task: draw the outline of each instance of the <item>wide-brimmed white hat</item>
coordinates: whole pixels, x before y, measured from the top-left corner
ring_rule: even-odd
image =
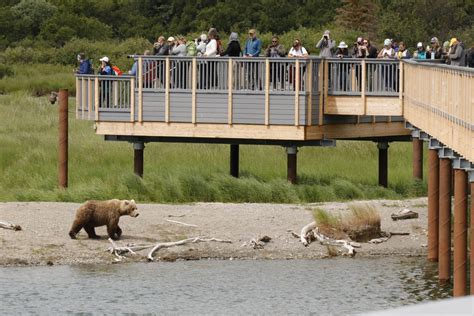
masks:
[[[338,46],[338,48],[344,49],[342,48],[348,48],[348,45],[343,41],[341,41]]]
[[[102,61],[108,63],[109,63],[109,58],[106,56],[105,56],[100,59],[101,63]]]
[[[422,42],[418,42],[417,45],[418,49],[419,48],[423,47],[423,43]]]

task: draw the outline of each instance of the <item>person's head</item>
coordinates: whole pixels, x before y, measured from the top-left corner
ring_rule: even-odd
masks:
[[[403,52],[404,50],[405,52],[406,47],[404,42],[402,40],[399,44],[399,50]]]
[[[150,49],[149,51],[148,49],[144,51],[143,55],[147,56],[150,55],[151,55]]]
[[[163,44],[165,41],[165,37],[163,36],[159,36],[157,40],[157,42]]]
[[[449,41],[445,41],[443,44],[443,48],[446,53],[449,49],[450,42]]]
[[[77,56],[77,60],[80,62],[84,61],[85,59],[85,54],[81,52],[81,54],[80,52]]]
[[[169,37],[168,37],[167,41],[168,45],[173,45],[175,42],[175,38],[171,36]]]
[[[239,41],[238,34],[236,32],[232,32],[230,35],[229,40],[229,42],[236,41],[238,42]]]
[[[249,38],[253,39],[256,38],[257,34],[256,30],[254,29],[250,29],[248,33],[249,37]]]
[[[368,39],[363,39],[362,44],[363,46],[368,47],[371,45],[370,40]]]
[[[200,37],[201,41],[206,42],[207,40],[208,39],[207,34],[202,33]]]
[[[437,47],[435,48],[439,47],[439,41],[437,37],[432,37],[430,42],[432,47]]]
[[[293,43],[293,47],[296,48],[297,48],[301,47],[301,43],[300,39],[295,39]]]
[[[217,37],[217,30],[215,28],[211,28],[210,30],[209,28],[208,37],[211,39],[216,39]]]
[[[453,37],[450,41],[449,44],[450,47],[454,46],[459,43],[458,39]]]
[[[330,38],[330,31],[329,30],[325,30],[323,34],[323,38],[328,39]]]
[[[277,36],[273,36],[271,42],[272,46],[277,46],[279,43],[279,37]]]
[[[422,42],[418,42],[417,45],[417,50],[419,51],[423,51],[424,50],[423,43]]]
[[[387,48],[391,48],[392,42],[391,40],[387,38],[387,39],[384,40],[384,47]]]
[[[356,44],[362,45],[363,39],[362,37],[358,37],[356,41]]]
[[[183,36],[178,36],[178,37],[177,39],[179,44],[186,44],[186,38]]]
[[[105,57],[100,58],[100,60],[103,66],[108,65],[110,64],[110,60],[107,56],[103,56]]]
[[[348,47],[348,45],[343,41],[341,41],[338,46],[339,49],[347,49]]]

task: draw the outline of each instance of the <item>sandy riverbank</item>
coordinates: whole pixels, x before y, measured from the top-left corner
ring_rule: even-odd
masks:
[[[211,258],[216,259],[314,259],[327,257],[327,247],[314,243],[305,248],[290,232],[299,232],[303,226],[313,221],[310,209],[317,206],[328,211],[341,212],[347,211],[347,203],[333,203],[309,204],[307,205],[202,203],[183,205],[139,204],[140,216],[136,218],[122,217],[119,223],[123,230],[123,237],[118,243],[122,245],[131,243],[138,244],[173,241],[196,236],[202,236],[231,240],[231,244],[215,243],[191,244],[160,250],[155,254],[156,260],[197,259]],[[20,225],[24,230],[18,231],[0,229],[0,266],[21,265],[70,264],[95,263],[114,263],[114,256],[105,251],[110,245],[106,237],[106,228],[102,227],[96,229],[97,233],[103,237],[99,240],[89,240],[83,230],[79,235],[77,240],[71,240],[68,234],[78,203],[29,202],[9,202],[0,204],[0,220]],[[364,243],[355,256],[399,255],[404,256],[424,255],[426,251],[427,198],[400,201],[386,200],[371,201],[379,211],[382,219],[382,230],[394,232],[409,232],[410,236],[394,236],[386,242],[376,245]],[[389,216],[405,207],[419,213],[419,218],[400,221],[393,221]],[[252,239],[264,235],[271,237],[271,241],[265,245],[264,249],[256,249],[242,245]],[[124,262],[145,261],[146,250],[133,257],[127,258]],[[166,220],[174,220],[189,224],[197,225],[197,227],[184,226]]]

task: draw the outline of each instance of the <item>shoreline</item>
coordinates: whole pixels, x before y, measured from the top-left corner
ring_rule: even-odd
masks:
[[[380,214],[382,231],[393,232],[408,232],[409,236],[392,236],[388,241],[378,244],[362,243],[354,257],[373,257],[396,256],[409,257],[426,255],[427,197],[405,200],[382,200],[301,204],[201,203],[177,205],[159,204],[137,204],[140,215],[136,218],[125,216],[120,218],[120,225],[123,231],[122,238],[116,242],[120,247],[129,244],[154,244],[160,242],[170,242],[192,237],[202,236],[232,241],[232,243],[207,242],[201,243],[192,243],[158,250],[154,255],[155,261],[198,260],[216,259],[217,260],[320,259],[329,257],[327,247],[315,242],[306,247],[290,233],[299,233],[302,227],[313,221],[311,209],[317,207],[330,212],[348,212],[347,205],[351,203],[369,203],[374,205]],[[0,220],[22,226],[22,231],[0,229],[0,266],[68,265],[89,264],[110,264],[117,263],[115,256],[105,250],[112,245],[107,239],[105,226],[96,228],[97,234],[101,236],[100,240],[90,240],[82,229],[76,241],[69,238],[68,232],[80,203],[44,202],[0,202]],[[415,219],[393,221],[389,216],[405,207],[418,213],[419,217]],[[120,263],[147,261],[148,248],[132,256],[128,255]],[[251,240],[267,235],[272,239],[263,245],[263,249],[255,249],[248,245]],[[184,226],[183,223],[196,226]]]

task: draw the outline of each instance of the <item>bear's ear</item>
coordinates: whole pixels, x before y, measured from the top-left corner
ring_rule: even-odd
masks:
[[[130,202],[130,203],[135,204],[136,204],[135,200],[133,198]]]
[[[124,200],[124,204],[127,205],[130,203],[128,200]]]

